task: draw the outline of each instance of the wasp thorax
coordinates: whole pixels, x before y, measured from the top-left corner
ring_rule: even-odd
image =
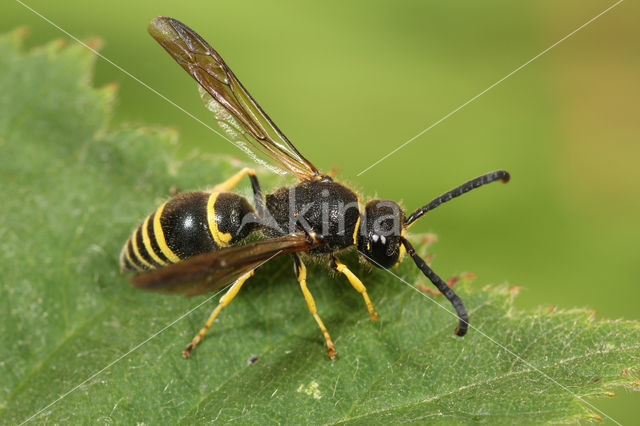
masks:
[[[404,212],[400,206],[395,202],[391,200],[372,200],[366,205],[360,232],[358,236],[358,250],[372,263],[377,266],[387,268],[392,266],[398,261],[400,253],[401,236],[404,225]]]

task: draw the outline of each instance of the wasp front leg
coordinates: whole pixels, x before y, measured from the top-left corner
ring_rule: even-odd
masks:
[[[334,257],[332,257],[331,268],[345,275],[348,280],[353,287],[357,291],[362,295],[367,308],[370,314],[372,322],[378,320],[378,316],[374,309],[371,301],[368,295],[366,288],[359,278],[344,264]]]

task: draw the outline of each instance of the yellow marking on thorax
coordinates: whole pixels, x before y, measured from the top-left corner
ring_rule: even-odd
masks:
[[[353,244],[356,245],[357,245],[357,238],[360,226],[361,220],[360,214],[357,220],[355,228],[353,234]]]
[[[231,233],[226,233],[220,232],[216,219],[215,203],[220,193],[218,192],[213,192],[209,197],[207,204],[207,219],[209,227],[210,232],[214,240],[219,247],[227,247],[232,238]]]
[[[352,235],[354,245],[357,245],[357,234],[358,234],[361,223],[361,202],[360,198],[358,194],[356,194],[358,210],[358,217],[354,231],[353,236]]]
[[[134,253],[136,257],[139,261],[141,263],[145,266],[153,270],[154,266],[152,265],[142,257],[137,244],[137,238],[140,227],[138,227],[134,232],[133,236],[131,237],[131,241]]]
[[[155,238],[158,245],[161,251],[170,262],[175,263],[179,262],[181,260],[168,246],[166,242],[160,219],[164,208],[166,207],[166,201],[155,213],[154,217],[153,228]]]
[[[149,215],[145,220],[142,226],[142,230],[143,242],[146,249],[149,254],[153,259],[155,261],[159,264],[164,266],[167,263],[163,260],[156,254],[151,245],[150,238],[148,231],[148,224],[150,217]]]

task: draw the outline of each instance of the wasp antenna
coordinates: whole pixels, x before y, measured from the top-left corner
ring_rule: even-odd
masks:
[[[439,205],[459,196],[471,190],[492,182],[498,180],[504,183],[508,182],[510,178],[510,174],[504,170],[497,170],[475,178],[443,194],[429,202],[429,203],[413,212],[405,221],[405,228],[411,226],[415,221],[421,217],[427,212],[432,210],[439,206]]]
[[[469,322],[468,312],[462,301],[452,288],[447,285],[426,263],[416,252],[414,248],[405,237],[401,237],[401,240],[407,252],[412,258],[417,266],[425,275],[450,302],[456,311],[459,321],[459,325],[455,330],[455,334],[459,336],[463,336],[467,333]]]

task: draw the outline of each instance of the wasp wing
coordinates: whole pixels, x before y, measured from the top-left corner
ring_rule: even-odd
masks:
[[[234,143],[258,162],[265,165],[256,152],[287,170],[302,180],[307,180],[318,174],[317,169],[303,157],[246,90],[228,67],[220,55],[197,33],[177,20],[167,17],[156,17],[150,22],[148,30],[152,36],[173,58],[177,63],[199,83],[201,96],[206,107],[212,111],[221,127]],[[278,171],[275,167],[266,165],[273,170]]]
[[[171,265],[137,275],[131,279],[132,284],[145,290],[175,293],[180,293],[190,296],[199,295],[230,284],[244,274],[260,266],[267,261],[275,257],[296,252],[309,251],[313,246],[305,234],[299,233],[281,237],[257,241],[241,246],[226,248],[192,257]]]

